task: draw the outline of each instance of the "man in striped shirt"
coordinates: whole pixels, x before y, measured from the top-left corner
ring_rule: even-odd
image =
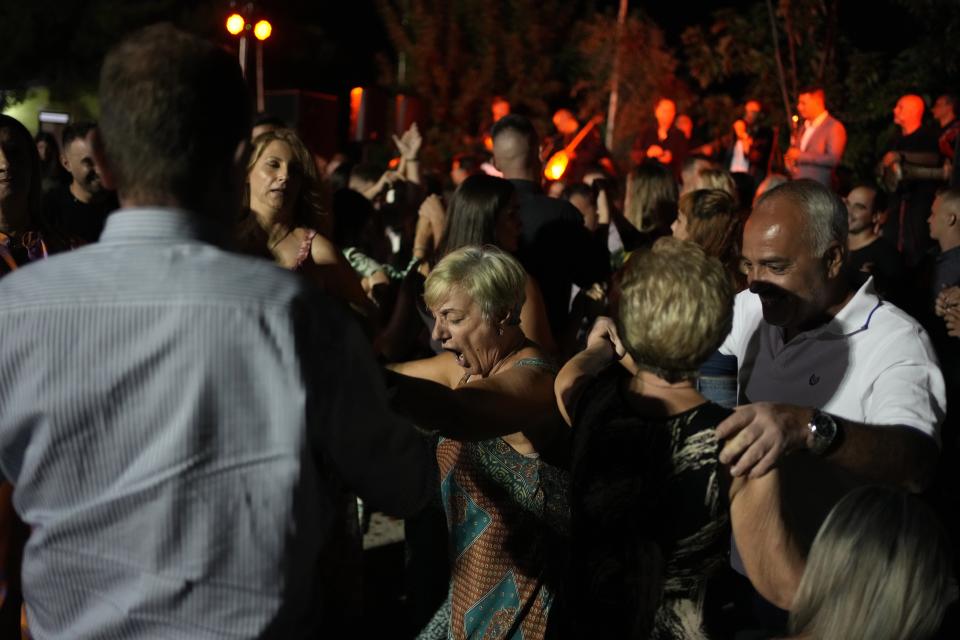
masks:
[[[348,314],[293,275],[263,260],[231,254],[220,247],[239,208],[249,127],[248,96],[236,62],[214,46],[169,26],[154,26],[127,38],[107,55],[101,76],[103,179],[117,188],[122,208],[109,218],[100,243],[28,266],[0,280],[0,478],[14,484],[14,506],[31,529],[21,570],[27,615],[34,638],[188,638],[315,637],[325,629],[325,595],[340,588],[323,577],[330,567],[328,539],[342,522],[333,506],[341,486],[359,494],[372,506],[400,515],[416,511],[429,495],[431,452],[412,430],[387,410],[383,386],[368,346]]]

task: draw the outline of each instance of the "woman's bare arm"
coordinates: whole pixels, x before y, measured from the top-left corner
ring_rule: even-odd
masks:
[[[425,360],[420,364],[411,363],[392,367],[387,382],[392,391],[392,407],[422,428],[437,431],[448,438],[476,441],[518,433],[538,432],[557,415],[553,397],[553,374],[538,367],[515,367],[502,373],[452,389],[438,380],[439,376],[428,379]]]

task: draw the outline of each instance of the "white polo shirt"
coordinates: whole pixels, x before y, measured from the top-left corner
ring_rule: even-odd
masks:
[[[871,277],[829,323],[798,335],[784,345],[782,329],[764,322],[760,297],[746,290],[736,296],[732,331],[721,347],[720,352],[738,357],[738,404],[765,401],[815,407],[848,420],[874,425],[901,425],[915,428],[939,441],[939,426],[946,412],[944,381],[928,336],[912,317],[888,302],[878,299]]]

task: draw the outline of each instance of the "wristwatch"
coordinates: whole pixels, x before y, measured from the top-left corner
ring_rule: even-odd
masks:
[[[807,426],[813,436],[813,443],[809,450],[814,454],[820,456],[824,454],[831,446],[836,441],[839,429],[837,421],[831,415],[814,408],[813,416]]]

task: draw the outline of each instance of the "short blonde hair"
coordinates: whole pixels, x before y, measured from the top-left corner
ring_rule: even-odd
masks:
[[[500,320],[511,314],[515,323],[519,323],[521,309],[525,301],[526,272],[517,260],[497,247],[487,245],[462,247],[446,255],[430,273],[425,282],[424,300],[430,309],[442,303],[449,296],[452,289],[459,288],[466,292],[479,307],[484,318],[488,320]]]
[[[815,638],[842,638],[872,640],[922,639],[932,636],[937,630],[950,599],[952,563],[949,540],[932,511],[918,499],[902,491],[886,487],[872,486],[858,488],[846,495],[831,511],[812,544],[806,567],[791,609],[789,626],[791,634]]]
[[[691,242],[665,237],[658,240],[650,250],[635,253],[628,262],[622,285],[619,320],[624,345],[639,366],[671,382],[695,377],[700,365],[721,343],[731,329],[733,306],[733,289],[729,276],[719,260],[707,256],[700,247]]]

